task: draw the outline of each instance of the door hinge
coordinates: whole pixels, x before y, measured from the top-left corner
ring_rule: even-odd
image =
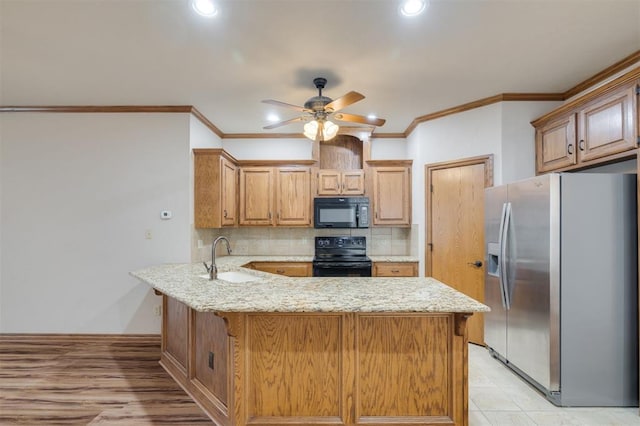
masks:
[[[640,136],[638,136],[637,140],[637,144],[640,145]]]
[[[430,192],[433,193],[434,191],[434,187],[432,183],[430,186]]]
[[[636,95],[640,95],[640,85],[637,85],[636,88]]]
[[[430,251],[433,251],[433,243],[427,243],[428,248],[429,246]]]

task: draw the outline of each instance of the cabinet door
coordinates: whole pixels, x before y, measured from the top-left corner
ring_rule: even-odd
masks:
[[[577,158],[575,114],[571,114],[551,122],[540,128],[536,129],[536,168],[538,173],[547,172],[576,164]]]
[[[636,148],[637,142],[635,131],[636,103],[636,86],[632,85],[605,98],[600,101],[586,107],[579,112],[579,128],[578,157],[581,162],[588,161]]]
[[[339,171],[333,170],[320,170],[318,173],[318,195],[339,195],[341,191],[341,175]]]
[[[377,167],[373,169],[373,203],[374,212],[373,225],[404,226],[409,226],[411,221],[411,180],[409,167]]]
[[[342,194],[347,195],[364,195],[364,170],[354,170],[352,171],[346,171],[342,172]]]
[[[221,204],[222,210],[222,226],[232,226],[236,225],[238,221],[237,212],[237,167],[225,158],[221,158],[222,182],[222,186],[221,190],[222,194],[222,200]]]
[[[380,277],[414,277],[418,276],[418,265],[414,262],[374,262],[373,267],[373,276]]]
[[[276,225],[283,226],[310,226],[311,222],[311,189],[310,180],[311,173],[309,168],[282,167],[277,169],[276,190]]]
[[[239,219],[240,225],[271,225],[273,222],[272,216],[273,196],[273,169],[270,167],[241,167],[240,170],[239,206],[240,204]]]

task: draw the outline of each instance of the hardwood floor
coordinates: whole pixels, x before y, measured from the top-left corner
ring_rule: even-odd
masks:
[[[0,335],[0,425],[26,424],[31,425],[148,425],[165,424],[196,425],[213,424],[210,420],[191,399],[158,364],[160,356],[160,336],[30,335]]]

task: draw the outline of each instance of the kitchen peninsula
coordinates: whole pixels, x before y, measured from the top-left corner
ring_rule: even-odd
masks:
[[[472,313],[489,311],[486,306],[431,278],[292,278],[241,268],[249,262],[271,260],[266,257],[224,256],[218,262],[219,279],[209,282],[202,264],[160,265],[131,273],[151,286],[163,297],[162,349],[161,364],[218,425],[401,425],[468,425],[467,351],[466,320]]]

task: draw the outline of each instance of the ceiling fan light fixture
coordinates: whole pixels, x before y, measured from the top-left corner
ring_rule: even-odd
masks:
[[[194,11],[200,15],[207,17],[212,17],[214,16],[219,12],[212,0],[191,0],[191,5]]]
[[[322,141],[327,141],[333,139],[337,134],[339,130],[339,126],[330,121],[323,121]],[[315,140],[318,130],[319,124],[317,120],[312,120],[304,125],[304,136],[311,140]]]
[[[401,14],[408,17],[415,16],[421,14],[426,8],[429,0],[405,0],[401,3],[400,10]]]

